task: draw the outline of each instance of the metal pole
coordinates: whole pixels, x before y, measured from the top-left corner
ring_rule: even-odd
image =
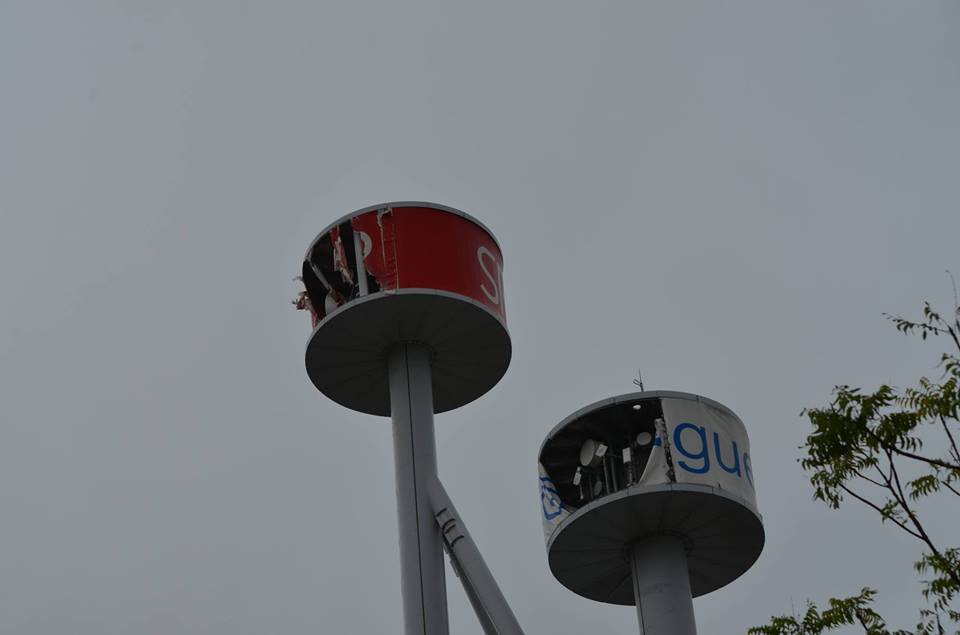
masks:
[[[442,543],[439,529],[434,519],[428,490],[429,484],[436,475],[436,456],[433,417],[433,400],[429,349],[423,344],[403,343],[391,350],[388,359],[389,382],[394,438],[396,485],[398,507],[402,597],[405,635],[448,635],[448,624]]]
[[[448,552],[485,634],[490,635],[524,635],[521,628],[468,530],[439,479],[435,477],[431,480],[429,492],[436,521],[441,530]]]
[[[684,545],[678,537],[666,535],[647,537],[630,549],[630,557],[635,599],[637,608],[641,635],[697,635]]]

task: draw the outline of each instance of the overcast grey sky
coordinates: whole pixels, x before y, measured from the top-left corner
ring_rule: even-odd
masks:
[[[326,223],[358,207],[389,200],[431,200],[463,209],[488,224],[502,244],[514,362],[499,386],[475,403],[437,418],[441,476],[528,633],[635,633],[635,610],[597,604],[571,594],[549,576],[540,524],[535,456],[544,434],[562,418],[587,403],[631,389],[639,365],[650,388],[698,392],[734,408],[748,427],[768,545],[755,567],[735,583],[695,602],[701,633],[739,633],[777,612],[872,584],[897,626],[913,624],[919,591],[910,567],[918,546],[863,511],[830,512],[816,503],[795,458],[806,429],[801,408],[826,403],[832,384],[904,383],[934,370],[939,351],[896,335],[880,312],[912,312],[925,299],[950,303],[948,268],[960,269],[960,2],[424,2],[2,1],[0,10],[0,633],[36,635],[397,633],[401,617],[389,421],[346,411],[315,392],[302,367],[310,320],[290,307],[302,251]],[[481,632],[456,581],[449,573],[452,633]],[[936,529],[945,538],[958,521],[941,514]]]

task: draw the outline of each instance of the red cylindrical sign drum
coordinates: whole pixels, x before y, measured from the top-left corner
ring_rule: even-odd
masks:
[[[480,396],[498,382],[510,360],[511,348],[505,322],[502,254],[494,237],[482,224],[460,211],[433,203],[409,202],[372,206],[346,216],[320,234],[308,250],[301,271],[306,290],[297,304],[311,311],[315,328],[306,355],[307,371],[315,385],[332,399],[354,409],[375,414],[389,415],[385,362],[386,351],[397,342],[416,341],[429,345],[433,351],[435,411],[451,410]]]

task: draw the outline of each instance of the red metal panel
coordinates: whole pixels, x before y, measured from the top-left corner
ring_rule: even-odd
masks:
[[[397,230],[396,243],[398,288],[425,288],[447,291],[467,296],[485,305],[505,320],[502,255],[495,241],[482,227],[462,216],[431,208],[393,208]]]
[[[339,228],[333,228],[331,231],[331,237],[333,248],[333,258],[335,271],[339,272],[345,281],[351,284],[354,284],[354,277],[349,267],[345,250],[340,234]]]
[[[360,233],[364,251],[363,260],[366,269],[377,281],[383,291],[393,290],[397,288],[397,268],[395,238],[395,220],[392,213],[384,211],[373,211],[355,217],[351,219],[353,230]]]

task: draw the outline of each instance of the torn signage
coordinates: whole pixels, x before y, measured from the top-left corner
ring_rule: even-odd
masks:
[[[715,402],[687,393],[663,392],[634,394],[613,398],[587,407],[565,420],[551,432],[541,451],[539,464],[544,530],[549,536],[565,518],[584,506],[624,490],[676,483],[705,485],[727,492],[755,511],[756,501],[749,443],[744,425],[733,413]]]
[[[559,491],[542,464],[539,464],[539,481],[543,526],[545,537],[548,538],[559,524],[571,514],[560,497]]]
[[[330,234],[332,245],[333,267],[336,272],[340,274],[344,282],[351,285],[354,284],[355,276],[348,261],[345,248],[342,241],[340,229],[336,227],[331,230]]]
[[[397,289],[397,273],[395,216],[387,209],[352,217],[351,224],[354,232],[359,236],[363,252],[362,257],[367,273],[375,278],[381,290],[386,291]]]
[[[439,291],[464,296],[488,308],[501,319],[505,320],[502,255],[496,241],[484,227],[464,214],[450,208],[422,203],[399,203],[362,210],[336,223],[319,236],[308,251],[303,278],[308,294],[323,293],[324,298],[310,298],[314,307],[323,308],[321,318],[331,311],[365,295],[403,290]]]

